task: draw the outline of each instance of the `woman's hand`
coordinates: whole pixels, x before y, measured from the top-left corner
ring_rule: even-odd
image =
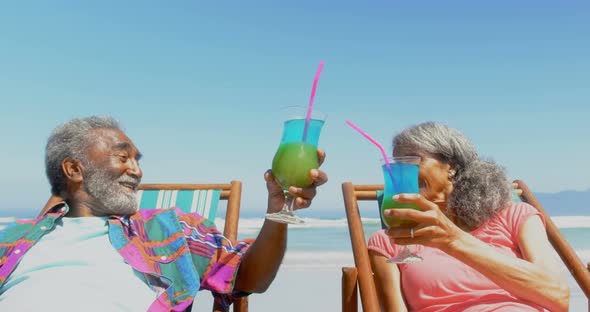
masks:
[[[385,211],[385,215],[392,218],[402,219],[415,221],[418,224],[412,229],[404,228],[389,229],[388,234],[394,239],[394,243],[400,245],[405,245],[418,244],[440,249],[444,251],[451,247],[453,243],[459,240],[466,233],[462,230],[445,215],[441,210],[438,205],[428,200],[419,194],[400,194],[393,196],[394,201],[401,203],[409,203],[414,204],[422,210],[408,209],[390,209]]]
[[[289,192],[294,199],[293,210],[308,208],[311,204],[313,199],[316,195],[318,186],[325,184],[328,180],[326,173],[318,169],[312,169],[309,173],[312,183],[309,187],[303,188],[293,186],[289,187]],[[272,174],[272,170],[268,170],[264,176],[269,194],[268,205],[268,212],[275,212],[280,211],[283,206],[285,199],[283,191],[281,187]],[[326,155],[324,151],[318,149],[317,152],[319,165],[321,166],[325,159]]]

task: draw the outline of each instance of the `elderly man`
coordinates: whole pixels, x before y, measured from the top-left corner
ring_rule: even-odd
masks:
[[[120,128],[116,121],[108,117],[89,117],[70,121],[53,130],[46,147],[46,171],[54,197],[62,199],[36,219],[12,224],[0,232],[0,311],[75,311],[181,311],[189,309],[199,289],[208,289],[214,294],[216,301],[227,307],[236,298],[250,293],[264,292],[274,279],[286,249],[287,225],[269,221],[265,222],[256,240],[233,242],[222,236],[212,223],[195,214],[185,214],[176,209],[146,210],[138,211],[135,194],[142,177],[139,161],[142,154]],[[292,186],[288,191],[296,197],[296,208],[308,207],[316,193],[316,186],[327,182],[327,176],[321,170],[311,170],[312,187],[301,189]],[[284,200],[283,192],[270,171],[264,174],[268,191],[268,212],[280,211]],[[318,151],[319,159],[323,160],[325,153]]]

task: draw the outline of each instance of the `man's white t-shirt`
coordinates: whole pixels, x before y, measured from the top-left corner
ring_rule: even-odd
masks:
[[[28,251],[0,291],[0,311],[47,311],[48,304],[54,307],[58,301],[59,311],[146,311],[155,300],[157,295],[145,282],[143,275],[133,270],[131,266],[125,263],[123,258],[109,242],[107,218],[93,217],[82,217],[80,218],[62,218],[56,222],[55,229],[44,236]]]

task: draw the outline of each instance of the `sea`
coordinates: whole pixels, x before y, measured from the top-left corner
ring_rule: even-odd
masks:
[[[281,267],[286,268],[299,269],[308,271],[318,269],[324,270],[329,269],[339,270],[344,266],[354,266],[352,250],[346,218],[303,218],[305,223],[301,225],[289,225],[287,252]],[[584,263],[590,262],[590,216],[553,216],[553,221]],[[241,218],[239,222],[238,239],[256,237],[263,223],[263,217],[257,218]],[[571,299],[575,307],[570,307],[570,311],[577,311],[579,307],[587,307],[587,302],[585,296],[563,264],[563,274],[567,276],[571,291]],[[362,218],[366,239],[381,227],[379,218]],[[0,230],[16,219],[13,218],[0,218]],[[223,229],[224,220],[220,218],[214,220],[219,229]],[[556,252],[554,257],[558,258]]]

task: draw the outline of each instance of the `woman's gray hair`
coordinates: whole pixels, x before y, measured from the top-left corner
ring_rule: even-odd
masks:
[[[393,148],[398,149],[423,152],[436,159],[451,166],[458,173],[470,163],[479,158],[478,154],[474,146],[462,133],[457,130],[440,123],[430,122],[426,122],[405,129],[393,138]]]
[[[511,199],[510,187],[504,169],[492,161],[480,159],[474,145],[460,132],[443,124],[434,122],[427,122],[407,128],[393,138],[394,154],[399,150],[404,151],[411,151],[425,154],[451,166],[456,172],[452,179],[453,185],[453,190],[449,196],[447,207],[454,214],[466,225],[471,228],[475,228],[479,226],[507,205]]]
[[[511,201],[511,190],[504,169],[491,160],[486,160],[478,159],[469,164],[453,181],[453,190],[449,196],[447,203],[447,207],[466,225],[471,229],[475,229],[492,217],[503,208]]]
[[[55,128],[48,139],[46,146],[45,157],[46,174],[50,184],[52,194],[57,195],[66,190],[66,179],[61,167],[63,160],[67,158],[75,159],[80,161],[84,164],[88,163],[87,155],[85,151],[96,139],[91,132],[95,129],[114,129],[122,131],[120,125],[114,118],[107,116],[92,116],[90,117],[73,119]]]

